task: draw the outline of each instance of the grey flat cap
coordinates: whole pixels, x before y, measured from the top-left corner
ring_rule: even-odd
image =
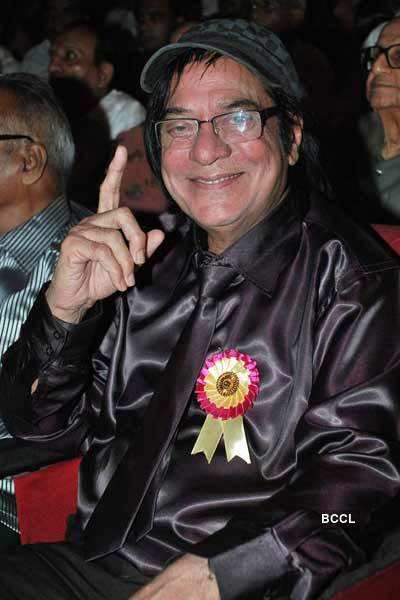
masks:
[[[144,91],[151,93],[164,70],[167,65],[172,62],[184,51],[189,48],[200,48],[216,52],[233,59],[266,78],[273,83],[277,83],[298,99],[302,98],[305,93],[291,58],[286,49],[278,37],[263,26],[240,19],[215,19],[203,23],[195,27],[183,35],[176,43],[167,45],[159,49],[147,62],[142,72],[140,82]]]

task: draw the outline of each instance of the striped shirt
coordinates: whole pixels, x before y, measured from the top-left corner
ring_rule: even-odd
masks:
[[[89,214],[87,210],[73,203],[68,202],[62,195],[44,209],[22,225],[0,236],[0,369],[1,367],[1,358],[7,349],[18,337],[22,326],[43,284],[51,279],[62,241],[71,227]],[[0,420],[0,437],[4,437],[4,426]]]

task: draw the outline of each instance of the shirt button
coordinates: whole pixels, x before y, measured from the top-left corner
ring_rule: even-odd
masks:
[[[53,334],[54,338],[58,340],[59,338],[60,340],[61,335],[58,331],[54,331]]]

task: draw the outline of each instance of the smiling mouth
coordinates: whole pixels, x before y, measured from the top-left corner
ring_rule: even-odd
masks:
[[[203,178],[199,177],[195,178],[192,179],[192,182],[211,186],[231,181],[232,180],[236,179],[242,175],[242,172],[239,173],[231,174],[216,176],[218,177]]]

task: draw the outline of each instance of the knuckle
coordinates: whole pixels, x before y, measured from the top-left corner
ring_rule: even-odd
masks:
[[[109,183],[106,178],[101,184],[99,190],[100,188],[100,196],[104,195],[104,193],[109,191],[110,188]]]
[[[133,215],[132,211],[128,207],[124,206],[116,209],[120,218],[125,221],[129,221],[136,222],[136,220]]]
[[[98,258],[107,260],[111,257],[112,253],[110,249],[107,244],[103,243],[96,242],[92,242],[92,246],[94,251],[98,257]]]
[[[60,247],[61,253],[66,254],[68,254],[71,249],[76,245],[76,240],[77,236],[75,232],[71,230],[68,235],[62,242]]]
[[[129,271],[133,271],[135,266],[135,262],[129,252],[126,258],[126,269]]]
[[[78,228],[85,225],[90,224],[92,222],[94,215],[89,215],[85,217],[72,229]]]
[[[104,235],[108,238],[109,242],[110,243],[115,245],[124,244],[123,238],[119,230],[113,229],[108,229],[104,231]]]
[[[87,238],[91,235],[95,235],[97,230],[97,229],[96,225],[91,223],[92,222],[88,222],[84,223],[80,223],[77,225],[72,229],[70,231],[74,237]]]
[[[135,246],[140,247],[145,247],[146,243],[146,234],[140,229],[132,233],[131,240]]]
[[[82,228],[82,222],[81,222],[70,228],[70,229],[65,239],[66,239],[70,236],[78,233]]]

